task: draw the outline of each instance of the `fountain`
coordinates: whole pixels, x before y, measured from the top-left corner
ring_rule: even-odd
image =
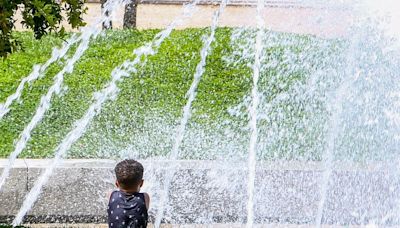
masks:
[[[59,55],[55,50],[52,58],[41,67],[35,67],[34,72],[30,75],[22,80],[17,90],[17,92],[9,97],[4,105],[0,106],[1,109],[0,114],[0,119],[7,113],[12,102],[20,97],[25,83],[34,81],[40,77],[40,73],[43,73],[50,64],[65,54],[72,45],[79,40],[82,40],[73,56],[68,61],[64,68],[54,77],[54,82],[47,92],[42,98],[34,116],[22,132],[18,141],[16,142],[15,149],[10,155],[8,164],[3,171],[0,180],[0,189],[1,189],[9,174],[11,168],[16,159],[25,148],[27,143],[30,139],[32,130],[40,123],[46,112],[50,107],[52,98],[54,94],[59,94],[61,91],[64,79],[64,74],[72,72],[75,64],[81,57],[87,49],[92,36],[95,38],[101,31],[97,26],[109,20],[109,16],[104,13],[98,23],[93,27],[83,29],[82,34],[77,41],[74,36],[68,41],[66,46],[62,50]],[[105,13],[108,9],[113,11],[115,6],[122,2],[118,1],[111,1],[104,7],[106,8]]]
[[[361,225],[399,225],[400,202],[399,155],[398,151],[400,118],[400,89],[397,85],[400,41],[396,21],[398,17],[398,3],[389,0],[377,7],[374,1],[328,1],[322,6],[318,0],[292,1],[303,6],[304,10],[319,9],[322,14],[337,10],[351,14],[352,23],[342,37],[328,38],[329,34],[309,35],[297,35],[274,31],[266,17],[270,2],[259,0],[253,9],[256,27],[218,28],[233,1],[221,1],[213,16],[210,29],[176,31],[176,29],[192,17],[200,1],[196,0],[184,7],[183,12],[164,29],[154,32],[150,41],[134,49],[130,59],[124,59],[113,67],[110,77],[92,97],[79,116],[74,117],[49,159],[40,160],[18,159],[23,151],[33,148],[29,144],[36,136],[35,129],[52,123],[44,118],[52,113],[52,107],[65,98],[54,99],[63,87],[65,74],[72,75],[90,48],[102,39],[107,41],[109,33],[103,34],[96,26],[70,38],[60,49],[54,49],[50,59],[42,65],[35,66],[31,74],[22,79],[15,93],[8,96],[0,107],[0,129],[11,124],[17,112],[13,101],[30,99],[22,93],[26,84],[42,80],[49,66],[64,58],[66,63],[57,74],[18,138],[8,160],[1,161],[0,200],[5,206],[0,211],[0,219],[17,226],[25,222],[78,222],[101,223],[105,221],[105,193],[114,187],[112,169],[116,160],[128,157],[141,160],[146,168],[144,189],[152,196],[150,215],[155,227],[160,227],[162,223],[240,226],[275,225],[338,226]],[[116,0],[105,6],[111,11],[127,2]],[[87,196],[98,199],[98,205],[88,207]],[[96,25],[100,25],[110,18],[104,14]],[[186,34],[183,42],[176,38],[178,34]],[[71,107],[54,106],[64,111]],[[68,51],[73,47],[77,47],[73,54]],[[187,45],[188,40],[193,41],[193,46]]]

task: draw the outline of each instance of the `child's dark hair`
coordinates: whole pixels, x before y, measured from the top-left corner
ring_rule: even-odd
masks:
[[[118,163],[115,168],[115,172],[118,182],[122,188],[128,188],[133,187],[139,183],[143,178],[143,174],[144,170],[142,164],[132,159],[127,159]]]

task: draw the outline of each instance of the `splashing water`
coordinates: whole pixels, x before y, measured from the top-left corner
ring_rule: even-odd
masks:
[[[329,125],[330,126],[329,131],[327,135],[327,150],[325,154],[323,159],[324,165],[324,170],[322,174],[322,180],[320,192],[320,199],[318,204],[318,208],[316,218],[316,227],[321,227],[324,207],[326,201],[329,185],[329,181],[332,174],[333,168],[334,159],[335,141],[338,134],[339,134],[340,118],[342,114],[342,108],[343,102],[351,86],[360,76],[360,72],[355,72],[354,76],[344,82],[338,89],[334,97],[333,102],[333,106],[331,112],[332,114],[330,118]]]
[[[47,93],[41,97],[40,103],[33,117],[21,134],[19,139],[16,143],[15,149],[9,156],[7,165],[4,169],[0,178],[0,191],[10,173],[10,171],[17,158],[20,154],[25,148],[27,144],[31,137],[31,133],[35,128],[39,124],[43,118],[45,114],[49,109],[51,105],[51,100],[54,94],[60,94],[61,90],[64,80],[64,74],[68,73],[72,73],[74,68],[75,63],[79,60],[88,48],[91,37],[96,38],[100,34],[101,30],[95,27],[109,20],[109,16],[104,13],[99,21],[92,27],[88,28],[84,28],[82,34],[77,40],[82,40],[74,54],[72,58],[68,59],[67,63],[64,67],[54,78],[53,85],[49,89]],[[116,7],[122,1],[118,0],[113,1],[105,5],[105,11],[109,10],[114,11]],[[127,4],[123,2],[121,3]]]
[[[355,62],[353,54],[355,51],[355,44],[357,41],[357,36],[353,37],[347,54],[345,76],[344,81],[340,83],[340,86],[338,87],[328,103],[332,105],[330,112],[331,114],[329,118],[328,127],[328,131],[326,135],[326,150],[323,154],[322,160],[324,168],[321,179],[320,190],[320,199],[319,199],[316,217],[315,219],[316,227],[320,228],[322,224],[323,214],[328,192],[330,181],[332,175],[334,162],[334,155],[336,147],[336,140],[338,136],[341,125],[341,119],[343,112],[343,105],[345,100],[348,96],[352,89],[353,84],[359,79],[361,73],[358,69],[353,69],[355,66]]]
[[[30,75],[22,79],[15,93],[11,95],[7,98],[5,103],[0,104],[0,120],[10,111],[10,107],[15,100],[19,100],[21,98],[22,92],[26,83],[30,84],[44,76],[46,69],[53,63],[63,58],[68,52],[73,45],[81,41],[86,34],[86,32],[92,33],[96,27],[97,27],[101,24],[106,23],[110,20],[110,16],[106,14],[107,11],[111,11],[111,15],[115,11],[115,7],[120,4],[127,5],[127,0],[114,0],[110,1],[106,1],[104,5],[104,11],[101,18],[96,22],[94,23],[93,28],[85,31],[77,38],[75,34],[65,42],[61,48],[53,48],[51,59],[47,60],[45,64],[41,65],[35,65]]]
[[[4,184],[9,175],[10,170],[19,155],[25,148],[27,144],[31,137],[31,133],[34,128],[40,123],[43,118],[45,114],[49,109],[51,104],[51,99],[54,94],[59,94],[62,87],[63,81],[63,75],[66,73],[71,73],[74,65],[88,47],[91,34],[86,34],[89,35],[84,37],[82,42],[77,49],[76,53],[74,55],[68,62],[64,69],[57,74],[54,80],[54,84],[51,86],[46,95],[42,96],[39,107],[36,111],[34,116],[29,123],[24,129],[19,139],[16,143],[15,149],[10,155],[8,159],[7,167],[5,167],[2,174],[0,178],[0,189]]]
[[[262,14],[264,7],[264,0],[258,0],[257,5],[257,32],[255,46],[255,59],[253,67],[253,86],[251,94],[252,98],[252,102],[249,110],[250,116],[250,120],[249,124],[251,129],[251,133],[249,146],[248,165],[248,175],[247,192],[248,196],[247,209],[247,222],[246,227],[249,228],[253,227],[254,219],[254,192],[256,171],[257,147],[258,134],[257,123],[257,111],[260,100],[259,96],[258,87],[258,83],[260,75],[261,65],[261,57],[263,49],[263,43],[262,45],[264,30],[264,22]]]
[[[386,18],[386,22],[382,25],[385,31],[387,36],[399,38],[400,36],[400,29],[399,25],[400,21],[400,5],[399,1],[395,0],[386,0],[378,1],[370,0],[366,0],[364,4],[366,7],[366,12],[373,17],[377,17]],[[397,45],[397,48],[400,47],[400,40],[398,39]]]
[[[53,49],[51,58],[43,65],[35,65],[31,73],[27,77],[23,78],[18,87],[15,93],[9,96],[3,104],[0,104],[0,120],[10,111],[10,107],[14,101],[21,99],[22,92],[26,83],[32,84],[36,80],[44,76],[46,69],[53,63],[63,58],[71,47],[76,43],[80,41],[82,37],[77,38],[75,34],[65,42],[61,48],[55,48]]]
[[[135,59],[132,61],[126,61],[121,65],[112,71],[112,79],[103,90],[94,94],[94,103],[89,108],[85,114],[80,120],[76,121],[74,129],[70,131],[57,148],[54,158],[51,163],[40,176],[31,190],[26,196],[23,204],[13,222],[14,226],[21,224],[24,217],[36,201],[41,192],[42,187],[46,184],[56,166],[60,163],[67,153],[67,152],[71,147],[85,132],[88,126],[95,116],[101,112],[103,104],[110,99],[115,99],[119,92],[117,84],[122,81],[124,77],[129,77],[131,73],[135,73],[136,69],[135,66],[139,64],[143,59],[143,57],[156,54],[159,47],[162,43],[170,34],[175,27],[182,23],[183,19],[191,16],[198,1],[196,1],[185,7],[183,15],[178,18],[164,30],[156,35],[152,42],[139,48],[134,51],[136,55]]]
[[[120,156],[147,156],[162,146],[165,153],[170,152],[168,160],[161,162],[172,166],[157,168],[157,159],[149,161],[151,190],[162,193],[153,198],[159,207],[156,217],[156,228],[169,216],[179,223],[189,221],[180,213],[179,208],[195,223],[213,223],[215,218],[242,220],[243,214],[247,212],[247,227],[254,227],[256,222],[276,217],[279,221],[306,223],[313,221],[318,228],[325,222],[342,224],[351,223],[362,224],[371,217],[383,224],[389,224],[399,215],[398,208],[389,208],[400,201],[384,204],[397,196],[388,196],[398,190],[385,190],[387,184],[395,189],[398,184],[397,174],[398,166],[388,168],[390,175],[375,188],[376,183],[364,184],[362,177],[373,177],[377,173],[350,168],[351,172],[336,169],[336,163],[342,153],[351,152],[343,158],[357,161],[359,153],[369,159],[368,149],[359,143],[368,132],[362,131],[348,133],[348,129],[358,125],[350,122],[355,120],[372,125],[375,117],[399,122],[398,107],[389,107],[397,98],[388,99],[379,91],[370,92],[381,78],[385,85],[396,83],[397,69],[384,65],[398,63],[378,55],[373,59],[376,52],[361,50],[366,47],[374,49],[368,42],[380,39],[372,38],[361,45],[357,43],[348,50],[341,48],[349,43],[332,44],[341,46],[332,49],[329,41],[319,41],[314,37],[304,37],[300,39],[286,39],[278,34],[264,30],[260,14],[263,4],[259,0],[257,7],[257,29],[248,31],[252,37],[245,41],[241,35],[236,38],[245,43],[243,52],[236,53],[233,64],[247,67],[248,73],[244,85],[253,87],[251,92],[244,94],[243,103],[229,113],[237,117],[205,127],[199,124],[188,124],[192,114],[192,104],[196,99],[196,92],[210,55],[217,25],[216,16],[227,2],[221,2],[220,9],[214,15],[211,34],[203,39],[200,61],[197,65],[193,81],[187,95],[187,102],[182,111],[179,125],[175,126],[175,115],[169,120],[157,121],[147,115],[142,128],[131,139],[137,143],[128,147]],[[53,161],[43,172],[26,198],[13,224],[20,224],[28,211],[32,208],[53,172],[68,154],[73,144],[84,135],[107,101],[115,99],[120,92],[119,83],[136,72],[137,66],[145,62],[146,57],[157,53],[159,45],[168,37],[175,26],[175,22],[156,36],[152,42],[135,50],[135,60],[127,61],[112,71],[112,79],[104,88],[93,95],[93,102],[56,149]],[[198,158],[208,164],[201,169],[189,166],[191,178],[175,178],[179,173],[181,163],[175,161],[189,153],[189,158]],[[385,134],[400,138],[392,125],[382,125],[371,127],[373,136]],[[386,146],[379,147],[378,154],[385,158],[395,144],[385,140],[389,137],[374,139]],[[368,92],[381,99],[376,103],[385,103],[379,106],[361,96]],[[324,165],[321,177],[312,172],[315,163]],[[107,150],[107,144],[115,139],[99,139],[99,145]],[[208,166],[209,160],[214,157],[221,158],[222,162]],[[183,187],[185,192],[177,191],[183,198],[175,197],[173,190]],[[192,204],[196,193],[201,198],[200,205]],[[350,193],[329,195],[350,187]],[[363,32],[361,39],[377,35]],[[192,186],[203,184],[198,194]],[[398,87],[389,87],[387,93],[394,93]],[[301,160],[298,165],[305,165],[297,170],[297,159]],[[169,140],[173,141],[173,148],[168,148]],[[376,106],[385,116],[376,112]],[[202,195],[206,189],[211,195]],[[358,186],[365,191],[360,195]],[[387,209],[390,213],[380,217]],[[270,165],[262,160],[272,160]],[[159,183],[159,176],[166,178]],[[167,137],[172,131],[174,138]],[[221,197],[214,198],[216,191]],[[161,112],[154,117],[166,115]],[[108,150],[118,151],[117,147]],[[334,186],[333,181],[341,182]],[[386,81],[392,78],[394,83]],[[114,119],[116,113],[111,113]]]
[[[203,39],[203,46],[201,52],[201,59],[196,67],[196,71],[194,75],[192,84],[187,93],[188,100],[186,104],[183,109],[183,114],[179,125],[176,131],[175,136],[175,141],[173,147],[169,156],[169,160],[173,161],[178,159],[179,155],[179,150],[183,140],[186,127],[188,121],[190,117],[192,104],[196,97],[196,92],[198,85],[205,70],[206,62],[207,57],[211,51],[211,45],[215,38],[215,31],[219,22],[219,18],[226,6],[228,0],[223,0],[218,10],[215,12],[213,17],[210,35],[205,39]],[[170,185],[176,169],[176,167],[173,167],[167,171],[164,180],[164,184],[160,199],[160,207],[157,212],[155,223],[155,227],[160,227],[168,197],[168,192],[170,188]]]
[[[337,149],[337,139],[340,134],[342,118],[345,100],[353,93],[355,93],[354,89],[356,88],[355,84],[360,78],[362,73],[367,75],[364,77],[371,77],[372,73],[370,73],[368,68],[364,69],[360,69],[358,65],[363,64],[356,63],[365,61],[357,51],[361,47],[357,47],[357,45],[361,45],[366,38],[361,36],[362,32],[354,34],[351,38],[351,44],[347,54],[346,64],[347,64],[345,75],[348,75],[341,84],[337,90],[329,103],[332,104],[328,126],[329,126],[326,138],[326,150],[323,156],[324,171],[322,173],[320,189],[320,197],[315,222],[317,227],[321,227],[323,221],[324,207],[326,203],[331,178],[334,168],[334,154]],[[378,2],[370,0],[365,2],[359,7],[364,7],[368,8],[361,13],[367,13],[361,16],[360,23],[365,23],[363,20],[375,23],[380,20],[375,29],[384,31],[384,36],[391,38],[396,38],[399,42],[398,38],[400,34],[398,27],[393,25],[400,19],[398,11],[400,5],[394,1],[389,0],[381,2]],[[390,18],[382,24],[381,18]],[[400,48],[398,47],[391,46],[389,47],[384,47],[387,49]],[[369,40],[364,45],[373,45]],[[375,53],[373,52],[368,55],[375,55]],[[365,24],[360,25],[365,27]],[[370,78],[365,80],[371,80]]]

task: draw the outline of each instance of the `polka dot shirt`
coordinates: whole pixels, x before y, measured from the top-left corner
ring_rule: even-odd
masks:
[[[107,211],[108,213],[108,223],[110,228],[143,228],[147,227],[148,218],[147,207],[146,209],[144,194],[142,193],[125,193],[121,191],[114,191],[111,195]]]

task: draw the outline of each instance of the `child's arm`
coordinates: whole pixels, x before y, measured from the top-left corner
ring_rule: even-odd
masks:
[[[148,194],[147,193],[143,193],[144,195],[145,200],[146,208],[149,209],[150,202],[150,198]]]

